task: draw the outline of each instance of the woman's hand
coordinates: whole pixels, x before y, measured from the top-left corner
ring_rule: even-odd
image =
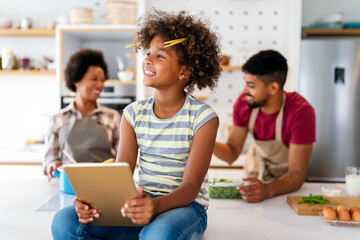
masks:
[[[133,223],[136,224],[148,224],[152,220],[155,215],[156,205],[156,201],[152,198],[145,192],[143,190],[140,186],[137,189],[139,196],[139,198],[130,200],[131,201],[126,202],[124,206],[121,210],[122,216],[130,218]]]
[[[79,222],[85,224],[89,223],[89,222],[93,221],[94,217],[99,219],[100,215],[96,209],[90,209],[89,205],[86,204],[82,202],[76,198],[73,203],[75,205],[75,209],[77,214],[79,218]]]
[[[48,177],[48,179],[49,183],[52,177],[53,177],[52,172],[56,170],[57,170],[58,167],[64,164],[60,161],[52,161],[54,162],[50,162],[46,167],[46,173]]]

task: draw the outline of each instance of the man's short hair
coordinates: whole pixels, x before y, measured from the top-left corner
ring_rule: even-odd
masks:
[[[273,82],[278,82],[282,90],[285,83],[288,69],[287,62],[283,55],[278,52],[274,50],[263,50],[256,54],[251,57],[247,61],[242,67],[242,71],[256,76],[267,85]]]

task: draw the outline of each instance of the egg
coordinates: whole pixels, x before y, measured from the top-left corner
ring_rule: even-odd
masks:
[[[331,221],[329,220],[333,221],[336,220],[336,212],[333,208],[329,207],[331,208],[327,208],[325,212],[323,218],[325,219],[323,220]],[[334,222],[327,222],[328,224],[332,224]]]
[[[350,215],[351,217],[353,213],[353,212],[359,210],[360,210],[360,208],[356,206],[352,206],[354,207],[351,207],[349,211]]]
[[[357,210],[353,212],[352,217],[353,222],[359,222],[360,223],[360,210]],[[360,226],[360,224],[357,224],[356,225]]]
[[[328,211],[326,210],[330,208],[334,209],[330,206],[327,206],[323,208],[322,212],[322,216],[324,216],[326,211]]]
[[[338,211],[338,220],[341,221],[350,221],[350,215],[348,211],[344,209],[340,209],[340,211]],[[341,224],[345,225],[348,223],[342,223]]]
[[[347,211],[348,211],[346,207],[343,205],[341,204],[337,206],[336,209],[337,213],[339,213],[339,211],[343,209]]]

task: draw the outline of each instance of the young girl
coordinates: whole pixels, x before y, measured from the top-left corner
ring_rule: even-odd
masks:
[[[53,221],[52,230],[54,239],[152,239],[199,239],[203,234],[207,226],[207,218],[206,211],[208,204],[207,181],[207,170],[210,163],[218,125],[218,118],[213,109],[189,94],[196,86],[200,89],[207,87],[214,88],[221,73],[220,52],[216,35],[200,20],[183,12],[176,15],[154,10],[141,19],[140,28],[136,36],[136,49],[145,49],[146,57],[143,63],[143,82],[145,86],[155,88],[155,95],[147,99],[134,102],[125,108],[120,127],[120,140],[117,162],[128,162],[134,172],[139,149],[139,173],[138,190],[139,198],[128,201],[121,210],[123,216],[130,218],[134,224],[147,224],[143,227],[102,227],[86,224],[101,216],[99,212],[78,200],[74,201],[75,208],[70,206],[58,212]]]

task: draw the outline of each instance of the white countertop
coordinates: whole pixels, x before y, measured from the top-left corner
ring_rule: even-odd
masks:
[[[208,226],[203,239],[210,240],[253,239],[321,239],[332,240],[357,239],[360,234],[360,227],[340,226],[331,226],[323,222],[319,216],[298,216],[286,201],[286,194],[254,204],[250,204],[240,200],[225,200],[211,199],[208,214]],[[1,194],[0,203],[1,214],[0,223],[0,239],[10,240],[30,238],[36,240],[51,239],[50,225],[55,211],[35,211],[41,204],[59,191],[57,179],[49,184],[41,172],[41,166],[16,166],[0,165],[0,190]],[[298,195],[321,194],[321,186],[335,184],[313,183],[305,183],[302,189],[290,195]],[[228,170],[216,170],[217,177],[222,176],[227,177]],[[340,188],[345,189],[345,184],[336,184]],[[214,175],[215,169],[211,171],[210,176]]]
[[[25,145],[9,147],[0,147],[0,164],[22,164],[41,165],[44,159],[45,153],[45,144],[33,144],[29,145]],[[230,165],[224,161],[221,160],[214,156],[212,156],[211,165],[213,167],[229,167]],[[231,166],[236,168],[237,167],[243,166],[244,160],[246,156],[244,154],[239,156],[239,157]]]
[[[360,227],[348,226],[331,226],[323,222],[319,216],[305,216],[297,215],[293,209],[287,204],[286,195],[298,195],[321,194],[321,187],[325,185],[330,186],[336,186],[340,188],[345,192],[345,184],[315,183],[305,183],[301,189],[290,194],[277,196],[259,203],[249,203],[239,200],[223,200],[211,199],[208,214],[208,227],[205,235],[207,240],[218,239],[224,239],[228,240],[237,239],[274,239],[278,240],[301,239],[320,239],[332,240],[360,239]]]
[[[31,145],[27,145],[8,147],[4,147],[0,148],[0,163],[12,163],[17,164],[15,163],[32,164],[41,164],[43,161],[45,154],[45,145],[43,144],[33,144]]]

